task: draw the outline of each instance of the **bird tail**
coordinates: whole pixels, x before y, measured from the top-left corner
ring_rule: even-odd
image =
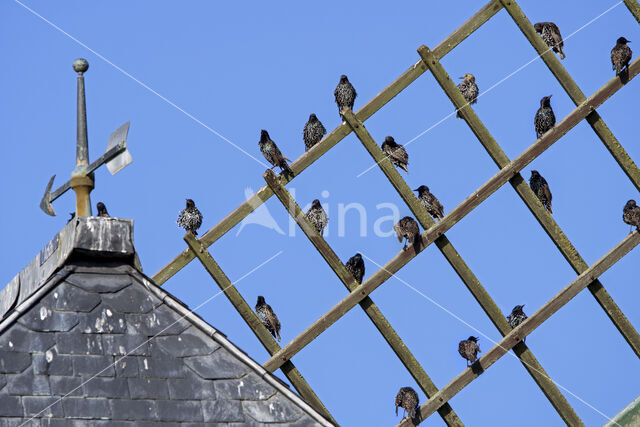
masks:
[[[281,337],[280,336],[279,331],[276,330],[276,337],[278,342],[280,342],[281,341]]]
[[[559,53],[560,59],[563,60],[564,60],[566,56],[565,55],[562,49],[563,48],[560,48]]]
[[[406,164],[400,164],[400,166],[407,174],[408,172],[408,168]]]
[[[552,209],[551,204],[552,203],[548,202],[546,207],[550,214],[553,214],[553,210]]]
[[[408,415],[410,419],[414,419],[416,415],[416,409],[414,408],[410,408],[408,411]]]
[[[419,251],[421,243],[422,243],[422,237],[420,233],[417,233],[415,237],[414,238],[413,245],[416,256],[417,255]]]
[[[459,110],[458,110],[456,114],[457,119],[458,118],[462,118],[462,116]]]
[[[293,172],[287,163],[283,160],[280,165],[280,166],[283,171],[285,175],[291,178],[294,176]]]

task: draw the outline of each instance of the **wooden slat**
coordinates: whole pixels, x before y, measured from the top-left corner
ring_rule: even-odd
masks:
[[[265,180],[292,217],[341,281],[348,291],[354,291],[359,285],[327,242],[315,229],[297,203],[271,170],[267,170],[264,175]],[[426,372],[376,305],[370,298],[366,297],[359,303],[362,308],[427,397],[431,396],[436,393],[438,389]],[[450,406],[447,404],[438,409],[438,410],[445,423],[450,426],[463,426],[463,424]]]
[[[638,22],[640,25],[640,6],[637,1],[633,0],[623,0],[628,9],[634,17]]]
[[[207,248],[272,196],[273,192],[268,186],[264,186],[201,237],[200,241]],[[425,72],[426,68],[422,61],[418,61],[394,81],[363,106],[356,114],[359,120],[365,121]],[[499,0],[492,0],[482,8],[434,49],[434,53],[437,58],[441,58],[487,21],[502,8]],[[290,165],[295,177],[313,163],[350,133],[350,127],[342,123],[302,156]],[[157,285],[162,285],[170,278],[195,258],[195,254],[187,248],[157,272],[152,278]]]
[[[254,312],[234,286],[201,242],[197,240],[191,231],[184,236],[185,241],[234,307],[269,353],[273,354],[278,351],[280,347],[258,318]],[[337,424],[327,409],[291,361],[282,365],[281,370],[301,396],[315,409],[333,422]]]
[[[608,82],[582,104],[562,120],[551,130],[545,134],[519,156],[507,165],[436,224],[422,233],[422,244],[417,247],[418,253],[448,230],[472,210],[514,176],[582,120],[586,115],[599,106],[623,86],[617,77]],[[356,291],[352,292],[262,365],[267,369],[273,371],[308,344],[363,299],[417,255],[413,250],[403,250],[361,285]],[[640,71],[640,60],[636,59],[629,67],[629,79],[634,78]],[[466,114],[466,109],[462,109],[462,115]]]
[[[521,340],[528,335],[577,295],[590,283],[605,272],[620,259],[640,243],[640,235],[639,231],[634,231],[621,242],[581,274],[521,324],[515,328],[480,358],[475,364],[474,369],[470,367],[466,369],[419,408],[419,419],[424,420],[429,416],[441,405],[447,402],[461,390],[503,356]],[[411,421],[405,420],[397,425],[404,427],[412,425]]]
[[[425,229],[431,227],[434,223],[424,207],[420,203],[398,171],[389,161],[366,129],[363,123],[358,121],[351,111],[344,111],[343,115],[367,150],[390,181],[396,190],[411,210],[414,215]],[[503,313],[448,240],[444,234],[434,241],[454,269],[502,335],[508,334],[511,330]],[[551,379],[533,354],[524,343],[519,343],[514,350],[529,373],[564,421],[569,425],[582,425],[582,422],[571,406]]]
[[[466,105],[467,103],[442,66],[424,45],[418,51],[424,61],[429,67],[435,78],[457,109],[461,109],[463,117],[475,135],[499,167],[503,168],[509,163],[509,159],[496,141],[472,109]],[[580,274],[587,268],[587,264],[556,222],[543,206],[520,174],[516,174],[510,181],[511,184],[576,273]],[[589,290],[638,357],[640,357],[640,336],[599,280],[589,285]],[[581,95],[584,103],[584,96],[573,82],[572,93]],[[594,110],[586,116],[588,121],[598,113]],[[558,63],[557,59],[553,56],[552,60]],[[616,76],[613,81],[620,81]],[[637,171],[635,165],[631,162],[633,167]]]

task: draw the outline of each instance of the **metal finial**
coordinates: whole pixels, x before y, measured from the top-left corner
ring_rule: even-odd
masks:
[[[73,69],[78,73],[83,73],[87,71],[89,67],[89,64],[87,60],[83,58],[79,58],[73,61]]]

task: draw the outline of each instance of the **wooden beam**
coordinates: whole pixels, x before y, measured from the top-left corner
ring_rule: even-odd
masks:
[[[341,281],[348,291],[354,291],[359,285],[323,237],[316,230],[298,204],[276,176],[272,170],[267,170],[263,176],[269,186],[292,217]],[[431,396],[437,392],[437,388],[431,379],[380,310],[370,298],[366,297],[359,304],[386,341],[427,397]],[[452,426],[463,426],[463,424],[448,403],[437,410],[447,425]]]
[[[396,190],[411,210],[414,215],[425,229],[431,228],[434,222],[395,167],[389,161],[363,124],[349,110],[343,112],[343,116],[353,129],[357,136],[390,181]],[[454,269],[502,335],[507,335],[512,329],[507,322],[503,313],[448,240],[443,234],[434,241],[450,264]],[[551,379],[525,343],[521,342],[514,349],[521,362],[564,421],[569,425],[581,425],[582,422],[571,406]]]
[[[200,241],[207,248],[240,222],[274,194],[268,186],[264,186],[201,237]],[[365,121],[425,72],[426,68],[422,61],[418,61],[394,81],[363,106],[356,114],[359,120]],[[434,49],[434,53],[437,58],[442,58],[456,46],[498,12],[502,7],[499,0],[492,0],[482,8]],[[290,165],[295,177],[313,163],[350,133],[350,127],[342,123],[302,156]],[[156,284],[161,285],[174,275],[195,258],[195,254],[187,248],[157,272],[152,278]]]
[[[429,416],[441,405],[447,402],[517,344],[521,340],[528,335],[577,295],[590,283],[605,272],[620,259],[640,243],[640,235],[639,231],[634,231],[621,242],[581,274],[521,324],[515,328],[480,358],[473,366],[466,369],[420,407],[418,412],[420,421],[424,420]],[[405,427],[413,424],[405,419],[397,425]]]
[[[478,139],[500,168],[506,167],[510,163],[508,158],[497,142],[472,109],[466,106],[467,103],[442,66],[428,49],[424,46],[418,50],[426,65],[427,64],[435,78],[457,109],[462,108],[462,116]],[[518,173],[509,181],[513,187],[576,273],[580,274],[589,267],[556,222],[543,206],[520,174]],[[589,290],[638,357],[640,357],[640,336],[599,280],[589,285]],[[579,89],[573,82],[572,93],[582,95]],[[596,113],[595,109],[586,116],[588,121]],[[613,81],[621,82],[616,76]],[[558,62],[554,55],[552,61]],[[588,100],[584,99],[582,105]],[[514,3],[510,2],[511,7]]]
[[[640,6],[637,1],[633,0],[623,0],[628,9],[634,17],[639,24],[640,24]]]
[[[577,108],[562,120],[551,130],[545,134],[519,156],[507,165],[435,225],[423,232],[422,237],[422,243],[416,247],[418,253],[447,231],[474,208],[487,198],[577,124],[591,111],[599,106],[623,86],[617,77],[608,82]],[[357,304],[417,255],[413,250],[403,250],[354,291],[337,304],[263,364],[266,369],[273,371],[303,348]],[[640,71],[640,60],[636,59],[629,67],[629,79],[635,77]],[[462,109],[462,115],[466,115],[466,109]]]
[[[280,347],[258,318],[257,316],[225,274],[202,243],[196,239],[192,232],[188,232],[183,238],[188,245],[234,307],[269,353],[273,354],[278,351]],[[291,361],[282,365],[281,370],[302,397],[319,412],[323,414],[333,422],[337,424],[327,409]]]

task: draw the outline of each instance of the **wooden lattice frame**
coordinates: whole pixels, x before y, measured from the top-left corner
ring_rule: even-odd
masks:
[[[586,120],[636,188],[640,191],[640,171],[595,110],[640,72],[640,60],[633,61],[628,68],[628,79],[613,78],[589,98],[584,95],[560,62],[535,31],[531,23],[514,0],[492,0],[432,50],[422,45],[418,50],[421,59],[355,113],[348,110],[343,112],[345,121],[290,165],[295,177],[353,131],[423,227],[423,242],[418,253],[434,242],[504,338],[477,361],[477,369],[466,369],[439,391],[428,375],[368,295],[417,255],[412,251],[402,251],[361,285],[357,283],[322,236],[317,233],[285,187],[293,178],[277,177],[269,170],[264,175],[266,185],[197,240],[190,232],[184,238],[189,247],[152,277],[160,285],[197,257],[271,355],[263,366],[272,372],[280,368],[295,388],[311,405],[331,419],[331,415],[290,360],[298,352],[356,305],[360,305],[417,383],[430,400],[421,405],[418,418],[422,420],[437,411],[448,425],[464,425],[447,402],[457,393],[502,356],[512,349],[563,420],[569,425],[584,425],[522,339],[586,287],[592,294],[635,353],[640,358],[640,336],[597,278],[640,243],[640,232],[632,233],[594,264],[589,267],[558,225],[540,203],[519,172],[582,120]],[[283,204],[350,293],[298,336],[281,348],[259,321],[255,314],[206,249],[274,194]],[[460,93],[438,61],[503,8],[506,10],[575,104],[576,108],[514,160],[510,160]],[[404,180],[384,155],[362,123],[429,69],[430,71],[491,157],[501,170],[436,224],[427,213]],[[565,258],[579,276],[519,326],[512,331],[500,309],[460,256],[444,233],[507,182],[511,184]],[[635,0],[623,0],[632,15],[640,24],[640,4]],[[411,421],[405,419],[398,425],[410,425]]]

